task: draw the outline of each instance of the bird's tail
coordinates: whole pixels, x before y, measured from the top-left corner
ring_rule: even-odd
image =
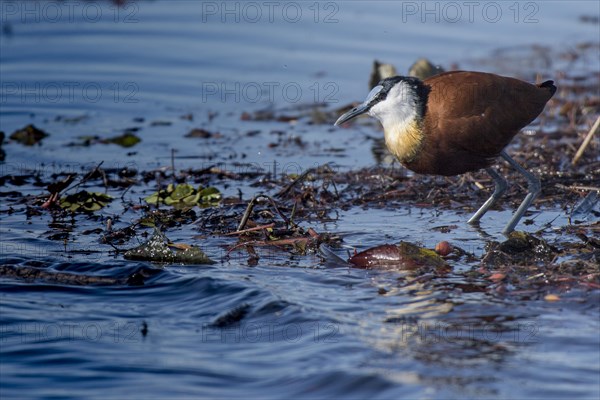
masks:
[[[550,80],[549,80],[537,85],[540,88],[545,88],[549,90],[550,92],[550,96],[552,97],[555,93],[557,89],[558,88],[554,85],[554,81]]]

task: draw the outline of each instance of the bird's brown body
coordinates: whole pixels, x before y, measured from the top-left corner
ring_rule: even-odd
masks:
[[[486,73],[457,71],[444,73],[434,76],[423,81],[427,95],[422,118],[417,124],[414,134],[421,135],[421,139],[411,158],[399,159],[407,168],[418,173],[451,176],[488,167],[518,132],[536,118],[542,111],[545,105],[557,88],[549,81],[536,86],[517,79]]]
[[[557,89],[551,80],[535,85],[512,78],[479,72],[455,71],[436,75],[422,81],[416,78],[399,76],[383,79],[371,91],[363,103],[339,117],[334,125],[339,125],[365,113],[378,119],[384,128],[386,147],[409,169],[418,173],[451,176],[485,168],[496,184],[493,194],[467,222],[474,224],[493,206],[507,188],[507,181],[489,166],[500,156],[528,180],[528,194],[502,232],[506,234],[511,232],[541,190],[540,181],[511,158],[504,149],[518,132],[537,117]]]

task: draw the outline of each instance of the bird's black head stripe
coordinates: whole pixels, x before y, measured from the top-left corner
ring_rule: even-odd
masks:
[[[416,77],[398,76],[382,79],[378,84],[378,85],[382,86],[382,90],[378,94],[371,103],[374,104],[386,99],[388,93],[394,86],[400,82],[405,82],[411,87],[416,96],[421,117],[425,114],[428,95],[429,93],[429,87],[422,81]]]

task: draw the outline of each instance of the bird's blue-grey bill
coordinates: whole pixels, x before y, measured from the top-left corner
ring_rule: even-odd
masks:
[[[334,126],[338,126],[345,122],[349,121],[357,116],[362,114],[368,111],[369,109],[368,105],[364,103],[360,105],[345,113],[338,118],[334,125]]]

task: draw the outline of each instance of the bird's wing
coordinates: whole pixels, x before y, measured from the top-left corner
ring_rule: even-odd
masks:
[[[549,91],[516,79],[486,73],[458,71],[441,74],[428,79],[424,82],[430,87],[425,118],[426,131],[437,132],[436,138],[440,145],[450,149],[460,149],[486,157],[494,157],[506,146],[518,131],[536,118],[551,95]]]

